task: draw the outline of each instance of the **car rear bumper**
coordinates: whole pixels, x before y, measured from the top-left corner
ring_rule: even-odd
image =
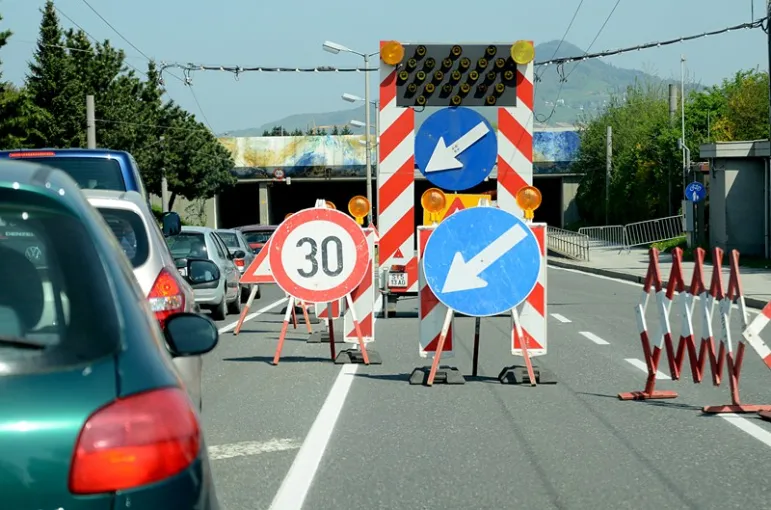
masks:
[[[216,305],[220,303],[224,299],[224,295],[221,288],[217,288],[215,289],[194,289],[195,300],[198,304],[202,306],[211,305]]]

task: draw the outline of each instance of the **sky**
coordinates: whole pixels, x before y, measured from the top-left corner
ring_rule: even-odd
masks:
[[[144,69],[148,61],[142,53],[160,62],[242,66],[310,67],[321,66],[354,67],[364,64],[361,57],[350,54],[332,54],[322,51],[323,41],[330,40],[363,53],[377,51],[380,39],[420,43],[496,43],[530,39],[538,43],[562,38],[581,0],[489,0],[479,3],[456,0],[392,0],[377,2],[370,0],[301,0],[272,2],[249,0],[230,0],[218,3],[207,0],[56,0],[56,7],[98,40],[109,39],[113,45],[126,49],[128,64]],[[254,127],[294,114],[335,111],[355,107],[341,99],[342,93],[364,95],[364,73],[246,73],[235,79],[233,74],[219,71],[194,71],[190,87],[171,77],[166,76],[167,95],[218,133]],[[751,21],[753,3],[756,19],[763,16],[765,0],[622,0],[590,51],[614,49],[715,30]],[[710,86],[742,69],[768,67],[766,36],[761,29],[735,32],[685,43],[606,58],[606,62],[619,67],[642,69],[665,78],[680,78],[680,55],[685,55],[688,78]],[[1,29],[11,29],[15,34],[0,52],[5,80],[22,83],[37,40],[42,0],[0,0]],[[599,31],[617,0],[585,0],[565,40],[585,50]],[[140,52],[127,43],[89,7],[88,3]],[[372,73],[371,95],[377,94],[377,73]],[[65,29],[73,26],[69,20],[61,18]],[[536,60],[551,57],[537,54]]]

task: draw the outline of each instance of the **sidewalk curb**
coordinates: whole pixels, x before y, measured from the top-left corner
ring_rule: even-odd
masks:
[[[617,271],[600,268],[589,267],[574,263],[548,258],[547,261],[548,265],[561,268],[574,270],[586,273],[593,274],[640,284],[644,285],[644,277],[634,275]],[[749,297],[745,297],[745,304],[749,307],[760,310],[766,306],[767,302],[759,299]],[[665,286],[669,283],[665,280],[661,283]]]

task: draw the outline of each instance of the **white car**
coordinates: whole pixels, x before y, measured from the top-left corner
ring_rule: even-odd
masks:
[[[183,278],[175,264],[153,214],[144,199],[139,193],[131,191],[81,190],[93,208],[99,211],[116,236],[133,268],[135,276],[162,328],[167,317],[175,313],[184,312],[198,313],[200,309],[196,303],[194,293],[189,283]],[[201,384],[202,356],[172,358],[191,399],[202,410]]]

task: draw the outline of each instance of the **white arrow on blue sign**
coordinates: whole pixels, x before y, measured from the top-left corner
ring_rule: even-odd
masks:
[[[486,317],[507,312],[524,301],[536,285],[541,267],[541,256],[539,244],[534,234],[527,224],[512,214],[494,207],[476,207],[458,211],[443,220],[432,233],[426,246],[422,262],[427,284],[440,302],[455,311],[469,316]]]
[[[696,181],[689,184],[685,189],[685,196],[687,200],[694,202],[699,202],[703,200],[706,196],[706,189],[704,185]]]
[[[415,143],[415,158],[416,164],[424,177],[437,187],[452,191],[459,191],[469,189],[483,182],[492,171],[497,160],[498,147],[496,133],[488,121],[479,113],[469,108],[461,107],[440,109],[425,120],[416,134]]]

